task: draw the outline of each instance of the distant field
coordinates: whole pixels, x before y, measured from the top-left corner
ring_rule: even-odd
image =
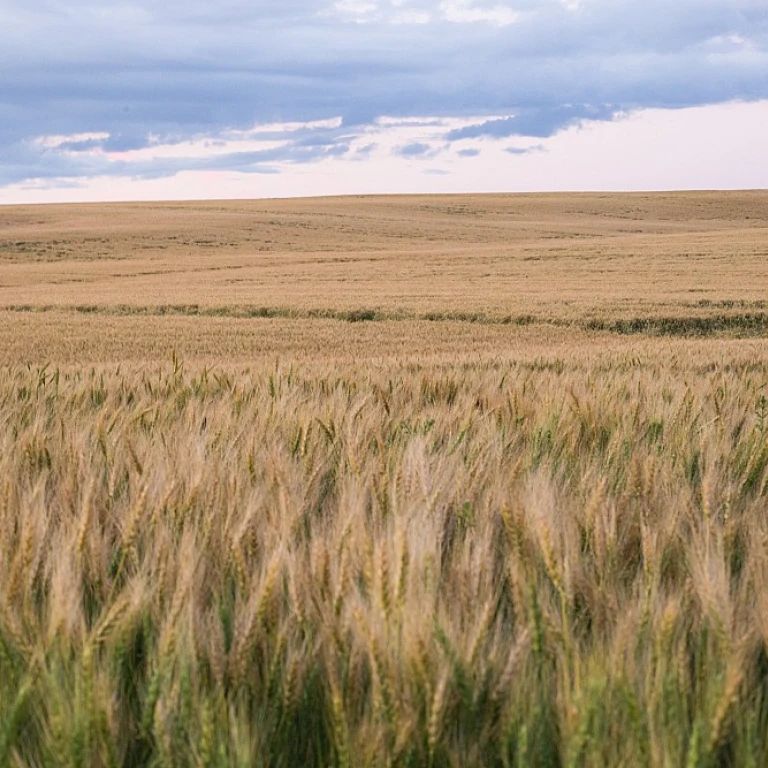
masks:
[[[360,198],[272,202],[0,208],[0,765],[315,766],[763,766],[768,758],[768,193]]]
[[[148,355],[157,349],[155,334],[162,338],[182,326],[164,316],[264,317],[311,319],[452,321],[518,325],[534,323],[619,332],[684,335],[721,333],[763,335],[768,325],[768,192],[683,194],[385,197],[253,202],[7,207],[0,210],[0,311],[6,332],[33,333],[39,327],[42,347],[47,329],[67,323],[78,329],[94,327],[77,319],[23,318],[14,315],[28,310],[116,316],[120,321],[106,320],[112,328],[131,328],[132,349],[137,345],[135,330],[148,340]],[[265,323],[207,323],[208,333],[257,338]],[[206,353],[185,330],[177,341],[195,355]],[[473,329],[473,336],[491,335],[496,343],[495,330]],[[105,341],[104,353],[112,360],[120,354]],[[125,323],[124,316],[163,319]],[[82,351],[98,360],[98,347]],[[243,347],[237,357],[247,357],[252,350]],[[345,330],[354,339],[360,332]]]

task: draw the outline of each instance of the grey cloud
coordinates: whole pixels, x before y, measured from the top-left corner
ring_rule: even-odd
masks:
[[[309,145],[300,141],[287,140],[279,147],[261,150],[225,152],[208,157],[164,157],[133,159],[114,159],[102,154],[90,154],[87,150],[98,147],[107,148],[112,138],[104,140],[94,139],[78,142],[65,142],[53,148],[27,144],[20,144],[14,147],[13,160],[0,166],[0,184],[19,183],[29,179],[48,179],[75,180],[79,178],[109,175],[142,179],[151,179],[172,176],[182,171],[207,170],[211,171],[230,170],[245,173],[279,173],[279,164],[295,164],[316,162],[325,158],[343,156],[351,150],[347,138],[342,136],[336,143],[328,139],[315,145]]]
[[[475,148],[468,148],[457,151],[458,156],[469,158],[478,156],[480,154],[480,150]]]
[[[148,135],[136,132],[134,133],[119,133],[109,136],[109,138],[102,142],[102,148],[107,151],[112,152],[122,152],[144,148],[148,143]]]
[[[90,150],[103,148],[105,141],[102,139],[86,139],[88,140],[72,141],[65,141],[57,146],[57,150],[72,152],[85,152]]]
[[[431,149],[430,145],[424,143],[416,142],[397,148],[395,151],[396,154],[403,157],[417,157],[425,155],[429,153]]]
[[[545,151],[545,147],[542,145],[536,145],[534,146],[525,148],[509,147],[504,150],[507,153],[513,155],[525,155],[538,152]]]
[[[527,136],[545,138],[551,136],[566,127],[583,119],[611,120],[615,112],[609,106],[591,107],[586,105],[577,107],[570,106],[534,109],[524,109],[512,117],[492,120],[450,131],[447,135],[448,140],[453,141],[464,139],[483,137],[503,138],[511,136]]]

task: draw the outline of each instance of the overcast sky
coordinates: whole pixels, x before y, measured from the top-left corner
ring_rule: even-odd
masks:
[[[768,186],[768,0],[217,0],[134,0],[4,0],[0,6],[0,202],[218,197],[252,197],[381,192],[600,189],[749,188]]]

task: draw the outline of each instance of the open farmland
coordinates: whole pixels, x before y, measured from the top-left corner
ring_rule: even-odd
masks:
[[[768,193],[419,197],[0,208],[0,765],[547,766],[768,765]]]
[[[101,313],[284,314],[306,317],[355,313],[388,317],[571,322],[744,313],[763,309],[768,287],[766,228],[767,194],[758,192],[649,195],[567,195],[351,198],[295,201],[63,206],[4,208],[0,220],[0,308],[68,308]]]

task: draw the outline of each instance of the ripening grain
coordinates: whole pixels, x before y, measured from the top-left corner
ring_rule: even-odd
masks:
[[[571,322],[662,317],[694,318],[712,314],[765,312],[768,293],[768,191],[714,193],[438,196],[60,206],[4,207],[0,212],[0,307],[91,309],[97,311],[200,309],[225,314],[247,310],[307,313],[378,312],[423,317],[433,314]]]
[[[686,363],[676,381],[662,374],[669,361],[591,372],[570,365],[480,364],[399,368],[196,370],[7,370],[1,378],[0,559],[7,577],[0,588],[4,755],[24,764],[50,761],[293,764],[451,764],[679,764],[692,756],[737,764],[768,757],[765,716],[768,567],[765,497],[768,480],[768,415],[762,396],[768,360],[698,369]]]
[[[594,328],[579,321],[514,323],[482,318],[326,318],[301,314],[260,317],[106,311],[6,311],[0,339],[0,765],[541,766],[765,765],[768,757],[768,349],[758,330],[746,337],[718,326],[690,336],[690,327]]]

